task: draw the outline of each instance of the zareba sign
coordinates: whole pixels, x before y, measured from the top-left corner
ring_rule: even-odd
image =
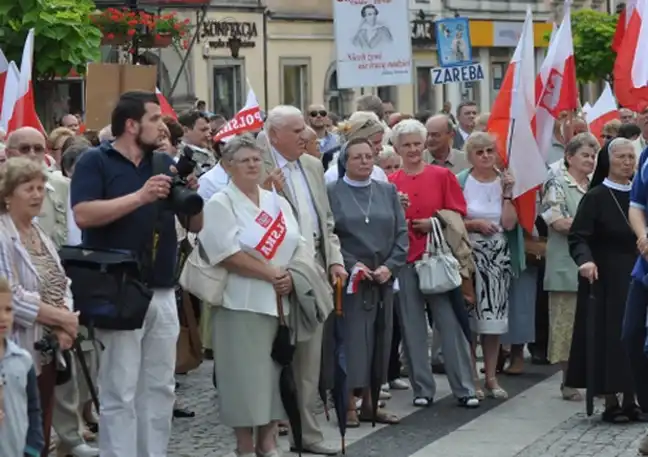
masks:
[[[200,40],[208,42],[210,47],[215,48],[227,48],[229,38],[236,37],[240,39],[242,48],[251,48],[256,46],[255,40],[258,36],[257,25],[255,22],[247,22],[225,21],[210,20],[203,23],[199,36]]]

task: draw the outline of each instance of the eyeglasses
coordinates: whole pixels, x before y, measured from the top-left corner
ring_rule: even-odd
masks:
[[[20,144],[14,149],[18,151],[21,155],[26,155],[32,152],[32,151],[36,154],[45,154],[45,147],[41,144]]]
[[[326,117],[328,113],[327,112],[326,110],[313,110],[315,111],[310,111],[310,114],[309,112],[310,117],[317,117],[318,115],[321,117]]]
[[[485,155],[493,155],[495,151],[494,152],[494,148],[490,147],[488,148],[487,148],[475,150],[475,154],[479,157],[481,157]]]

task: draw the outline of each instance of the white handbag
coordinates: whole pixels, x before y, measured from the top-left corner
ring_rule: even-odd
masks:
[[[207,257],[206,253],[199,240],[196,245],[187,258],[183,267],[178,281],[183,290],[192,294],[209,306],[221,306],[223,302],[223,298],[228,272],[224,267],[217,265],[211,265]]]
[[[431,218],[432,228],[427,237],[426,248],[422,258],[415,263],[415,269],[418,275],[419,281],[419,288],[423,294],[438,294],[447,292],[457,288],[461,285],[462,281],[460,273],[460,264],[453,255],[444,237],[441,225],[437,218]]]

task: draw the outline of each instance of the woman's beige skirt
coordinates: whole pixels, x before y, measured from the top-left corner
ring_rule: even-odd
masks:
[[[211,309],[212,327],[212,336],[221,422],[229,427],[250,427],[266,425],[272,421],[286,419],[279,391],[279,366],[271,359],[271,348],[278,326],[279,318],[252,312],[230,310],[222,307]]]
[[[549,325],[548,358],[551,363],[567,362],[569,358],[574,323],[576,310],[577,292],[549,292]]]

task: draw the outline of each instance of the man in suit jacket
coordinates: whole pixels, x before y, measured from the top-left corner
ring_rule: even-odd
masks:
[[[345,282],[348,275],[345,269],[338,238],[334,233],[334,220],[329,204],[324,178],[324,170],[320,160],[305,153],[304,135],[305,125],[303,115],[299,109],[291,106],[278,106],[269,111],[264,130],[257,139],[264,152],[264,171],[263,182],[266,187],[273,185],[291,204],[299,221],[302,234],[313,250],[315,259],[328,271],[332,282],[339,280]],[[321,455],[336,455],[340,449],[333,449],[323,444],[323,435],[312,411],[312,403],[316,398],[320,376],[324,325],[322,325],[310,340],[297,344],[293,365],[298,389],[303,433],[304,452]]]
[[[457,124],[454,137],[453,148],[458,150],[462,150],[466,139],[473,131],[478,113],[478,109],[477,104],[473,101],[462,101],[457,108]]]

